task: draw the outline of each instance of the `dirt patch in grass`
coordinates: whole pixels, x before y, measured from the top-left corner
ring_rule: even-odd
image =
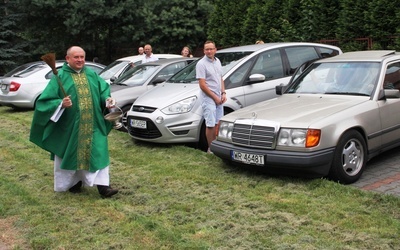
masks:
[[[8,217],[10,218],[6,218],[0,219],[0,250],[9,250],[17,248],[20,249],[29,249],[28,245],[25,241],[21,239],[20,235],[21,235],[19,231],[14,227],[14,223],[17,219],[14,217]]]

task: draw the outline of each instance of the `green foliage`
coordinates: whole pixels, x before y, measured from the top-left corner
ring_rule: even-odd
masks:
[[[210,5],[205,1],[182,0],[160,1],[156,1],[146,1],[143,6],[144,22],[145,30],[144,35],[141,39],[141,44],[145,44],[148,43],[153,45],[153,51],[159,53],[171,53],[180,54],[182,47],[187,45],[192,48],[195,48],[204,42],[206,38],[204,26],[205,26],[204,19],[206,15],[206,11],[210,9]]]
[[[28,43],[24,39],[21,33],[23,32],[22,27],[18,24],[20,24],[25,14],[18,12],[22,10],[20,10],[18,1],[14,0],[7,1],[2,1],[0,5],[0,15],[2,16],[1,20],[0,29],[0,76],[7,72],[20,65],[19,64],[17,58],[21,60],[26,60],[27,53],[24,50],[28,47]]]
[[[300,9],[300,16],[298,21],[297,30],[300,35],[301,41],[317,41],[323,39],[332,39],[336,38],[336,32],[335,27],[337,27],[337,21],[339,13],[339,1],[335,0],[300,0],[300,4],[296,8]]]
[[[208,39],[214,40],[218,47],[225,47],[243,44],[243,42],[247,44],[246,37],[248,34],[253,32],[257,26],[254,26],[250,29],[246,29],[249,27],[242,27],[242,25],[245,20],[245,18],[249,16],[246,12],[247,8],[247,5],[254,1],[230,1],[228,5],[226,0],[217,0],[213,2],[214,9],[210,13],[209,19],[207,23],[208,31]]]
[[[45,53],[56,52],[58,59],[63,59],[67,48],[73,45],[82,46],[86,51],[86,55],[89,60],[96,56],[100,58],[102,62],[107,64],[119,57],[131,55],[137,51],[137,47],[142,46],[146,43],[152,44],[156,53],[180,53],[182,47],[188,45],[194,49],[205,41],[205,21],[211,4],[206,0],[175,0],[166,2],[162,1],[126,0],[101,0],[85,1],[63,0],[20,0],[19,9],[25,13],[27,17],[24,22],[24,38],[30,42],[31,47],[29,51],[31,59],[35,60]]]
[[[321,40],[331,40],[332,44],[342,46],[343,51],[358,49],[368,49],[368,43],[356,42],[356,38],[372,38],[372,48],[386,49],[399,47],[394,36],[399,33],[398,25],[400,18],[396,7],[400,1],[376,0],[367,2],[359,0],[266,0],[259,1],[250,0],[226,4],[226,1],[214,1],[215,10],[211,14],[209,20],[209,35],[220,45],[226,47],[241,44],[249,44],[261,39],[266,42],[299,41],[317,42]]]
[[[0,71],[28,61],[38,60],[43,53],[56,52],[58,59],[63,59],[67,48],[72,45],[81,45],[86,51],[88,60],[98,56],[103,64],[107,64],[120,57],[135,54],[138,47],[148,43],[152,45],[155,53],[180,53],[182,47],[187,45],[194,51],[202,46],[205,40],[210,39],[214,40],[218,47],[227,47],[254,43],[258,39],[266,42],[301,41],[317,42],[323,40],[330,40],[332,44],[341,46],[343,50],[364,49],[400,49],[400,43],[398,38],[400,15],[397,9],[400,1],[378,0],[365,1],[359,0],[247,0],[240,1],[227,0],[172,0],[168,1],[156,0],[96,0],[88,1],[66,0],[2,0],[0,11],[5,14],[0,25]],[[373,43],[356,44],[355,38],[370,38]]]

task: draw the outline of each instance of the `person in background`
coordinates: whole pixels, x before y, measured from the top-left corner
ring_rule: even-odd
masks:
[[[264,44],[263,40],[257,40],[255,44]]]
[[[183,47],[183,48],[181,52],[181,55],[184,57],[193,57],[193,55],[192,55],[188,46],[187,46]]]
[[[199,61],[196,66],[196,77],[199,81],[199,85],[201,90],[201,95],[203,115],[206,125],[206,136],[208,144],[208,148],[207,152],[211,154],[210,148],[211,142],[216,139],[216,128],[220,119],[223,115],[223,103],[227,102],[224,82],[222,76],[222,66],[220,60],[214,56],[217,50],[214,41],[206,41],[204,45],[204,52],[205,56],[201,59]]]
[[[144,48],[143,47],[139,47],[138,50],[138,55],[143,55],[144,53]]]
[[[150,44],[146,44],[144,47],[144,56],[142,60],[142,63],[150,62],[155,61],[159,60],[158,59],[152,52],[152,46]]]
[[[85,51],[80,47],[74,46],[67,49],[66,60],[60,71],[50,81],[36,103],[30,134],[30,141],[47,151],[51,153],[51,157],[54,161],[54,191],[58,192],[69,191],[73,193],[78,193],[82,191],[82,186],[96,186],[101,197],[107,198],[117,194],[118,190],[110,187],[109,168],[110,163],[107,137],[114,124],[104,119],[103,110],[115,106],[115,100],[111,98],[109,84],[100,77],[93,71],[85,66]],[[61,86],[57,79],[61,80]]]
[[[94,63],[100,63],[99,58],[98,57],[94,57],[93,60]]]

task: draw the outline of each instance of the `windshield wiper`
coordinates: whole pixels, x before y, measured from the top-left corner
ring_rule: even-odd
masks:
[[[325,92],[324,94],[340,95],[350,95],[365,96],[371,96],[368,94],[356,92]]]

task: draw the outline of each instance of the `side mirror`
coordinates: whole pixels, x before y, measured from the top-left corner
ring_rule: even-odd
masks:
[[[166,78],[160,77],[161,78],[157,78],[152,81],[152,84],[155,85],[166,81]]]
[[[392,99],[396,99],[400,98],[400,91],[397,89],[384,89],[380,91],[378,99],[381,100]]]
[[[263,74],[252,74],[251,76],[250,74],[249,81],[248,79],[247,83],[250,84],[256,83],[263,82],[267,79],[266,78]]]
[[[112,83],[117,80],[117,77],[116,76],[112,76],[110,79],[111,84]]]
[[[280,84],[280,85],[275,86],[275,90],[277,95],[282,95],[285,90],[285,86],[286,87],[284,84]]]

